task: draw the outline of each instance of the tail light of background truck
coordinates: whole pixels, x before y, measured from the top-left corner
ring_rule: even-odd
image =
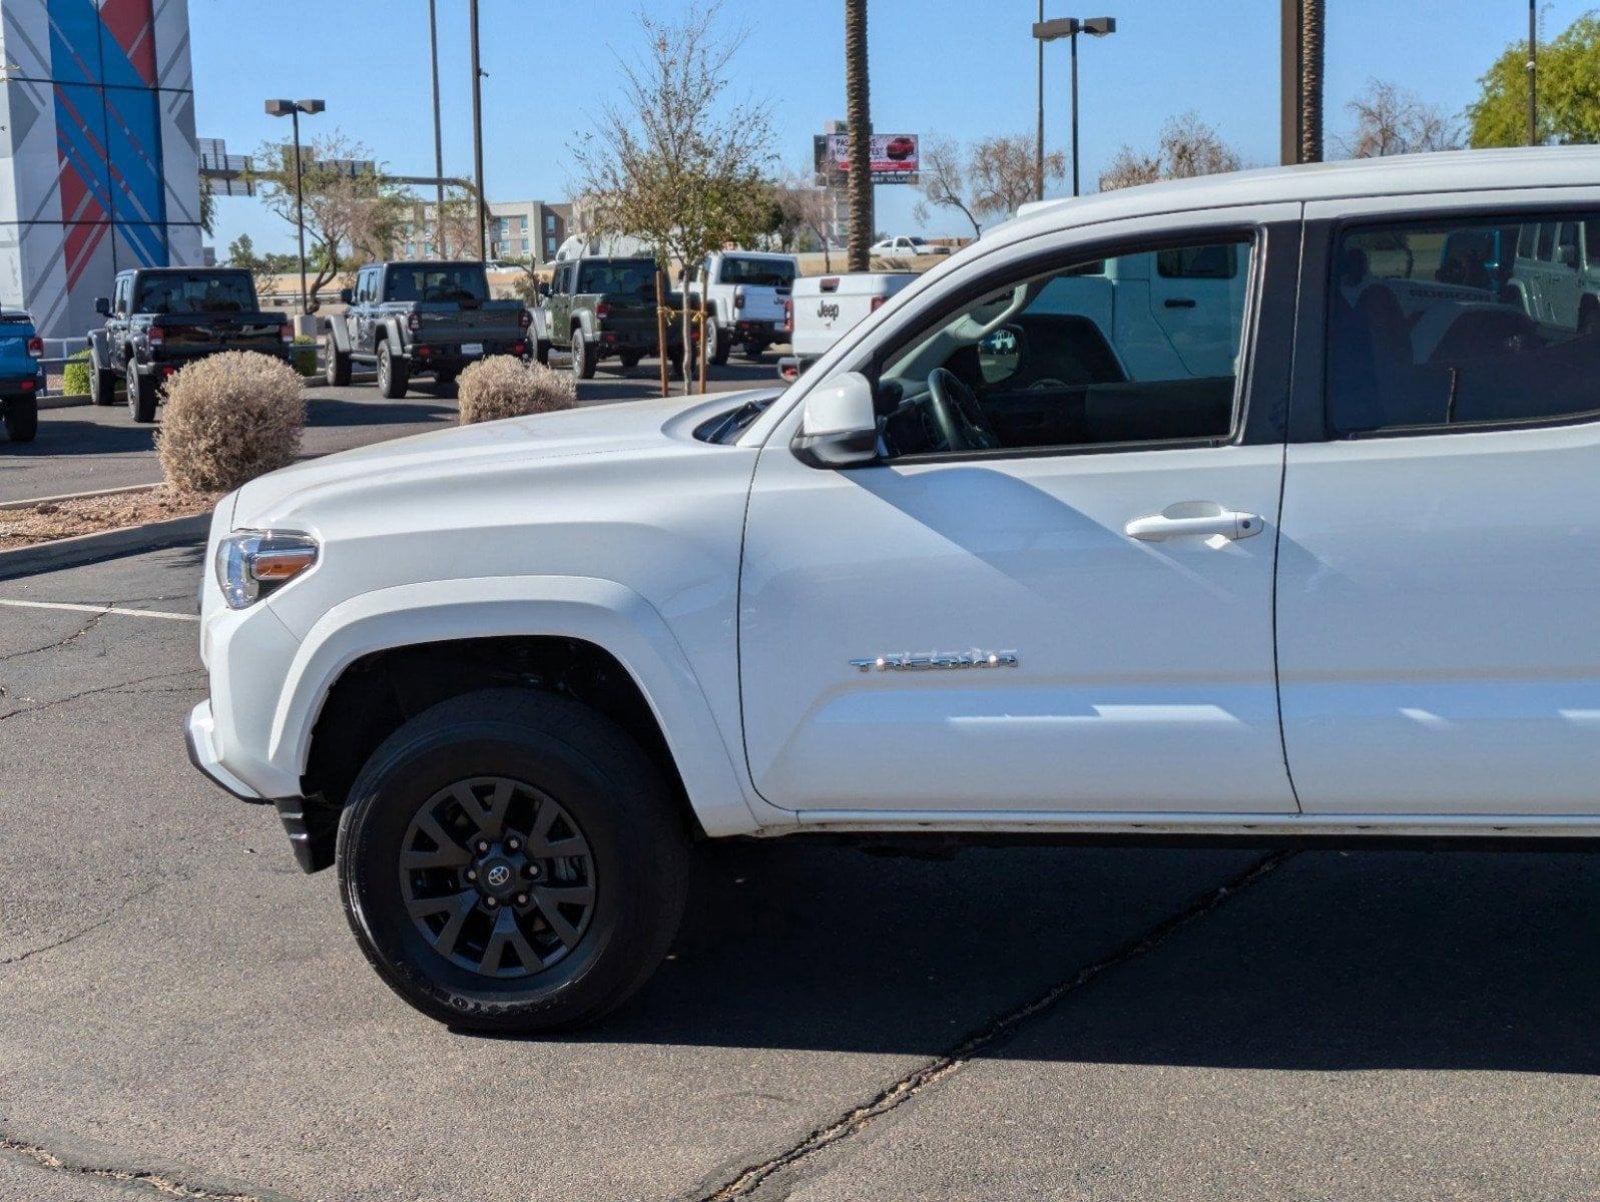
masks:
[[[783,303],[783,322],[782,327],[785,332],[792,332],[793,328],[793,303],[792,299],[785,299]]]
[[[27,342],[26,350],[29,356],[35,359],[42,358],[44,349],[42,339],[37,336],[33,336]]]
[[[735,286],[733,297],[733,306],[736,311],[742,310],[745,307],[746,299],[745,289],[743,285]]]
[[[598,319],[602,320],[611,316],[612,307],[609,302],[601,301],[594,306],[594,316]]]

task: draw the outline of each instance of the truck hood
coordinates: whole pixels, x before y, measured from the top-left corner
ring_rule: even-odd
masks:
[[[770,388],[709,396],[616,403],[465,426],[392,440],[301,462],[253,480],[237,492],[230,527],[261,529],[285,522],[287,517],[364,494],[375,500],[411,500],[436,490],[510,471],[516,472],[579,457],[646,458],[659,453],[714,453],[722,448],[696,440],[692,432],[702,421],[771,392]]]

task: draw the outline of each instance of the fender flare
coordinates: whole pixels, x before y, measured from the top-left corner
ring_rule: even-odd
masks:
[[[697,818],[709,836],[751,834],[785,813],[757,800],[739,768],[743,758],[727,742],[739,732],[722,733],[688,657],[658,611],[641,595],[621,583],[598,578],[561,576],[504,576],[432,581],[383,589],[351,598],[324,613],[301,638],[273,712],[267,759],[279,774],[298,781],[308,761],[312,731],[330,690],[348,666],[365,655],[403,646],[470,638],[540,636],[579,638],[603,648],[620,662],[643,694],[663,734]]]
[[[387,341],[398,350],[399,357],[408,358],[410,352],[402,324],[398,318],[392,315],[384,318],[374,335],[373,352],[375,356],[379,341]]]
[[[91,367],[95,370],[105,371],[112,370],[109,354],[109,345],[106,331],[102,328],[91,331],[86,338],[90,352]]]
[[[343,354],[349,354],[353,348],[345,315],[341,314],[329,315],[325,320],[325,330],[332,342],[336,351]]]

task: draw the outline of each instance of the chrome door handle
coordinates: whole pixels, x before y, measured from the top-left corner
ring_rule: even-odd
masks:
[[[1231,541],[1252,537],[1260,533],[1264,523],[1257,514],[1233,510],[1210,502],[1192,502],[1171,506],[1161,513],[1131,520],[1125,527],[1125,535],[1143,541],[1159,542],[1178,537],[1222,537]]]

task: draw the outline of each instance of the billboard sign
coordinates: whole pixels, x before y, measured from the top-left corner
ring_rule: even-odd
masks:
[[[915,184],[919,182],[919,140],[917,135],[899,134],[873,134],[870,139],[870,171],[873,184]],[[818,183],[825,186],[843,186],[849,172],[849,136],[845,133],[831,133],[814,136],[814,159]]]

